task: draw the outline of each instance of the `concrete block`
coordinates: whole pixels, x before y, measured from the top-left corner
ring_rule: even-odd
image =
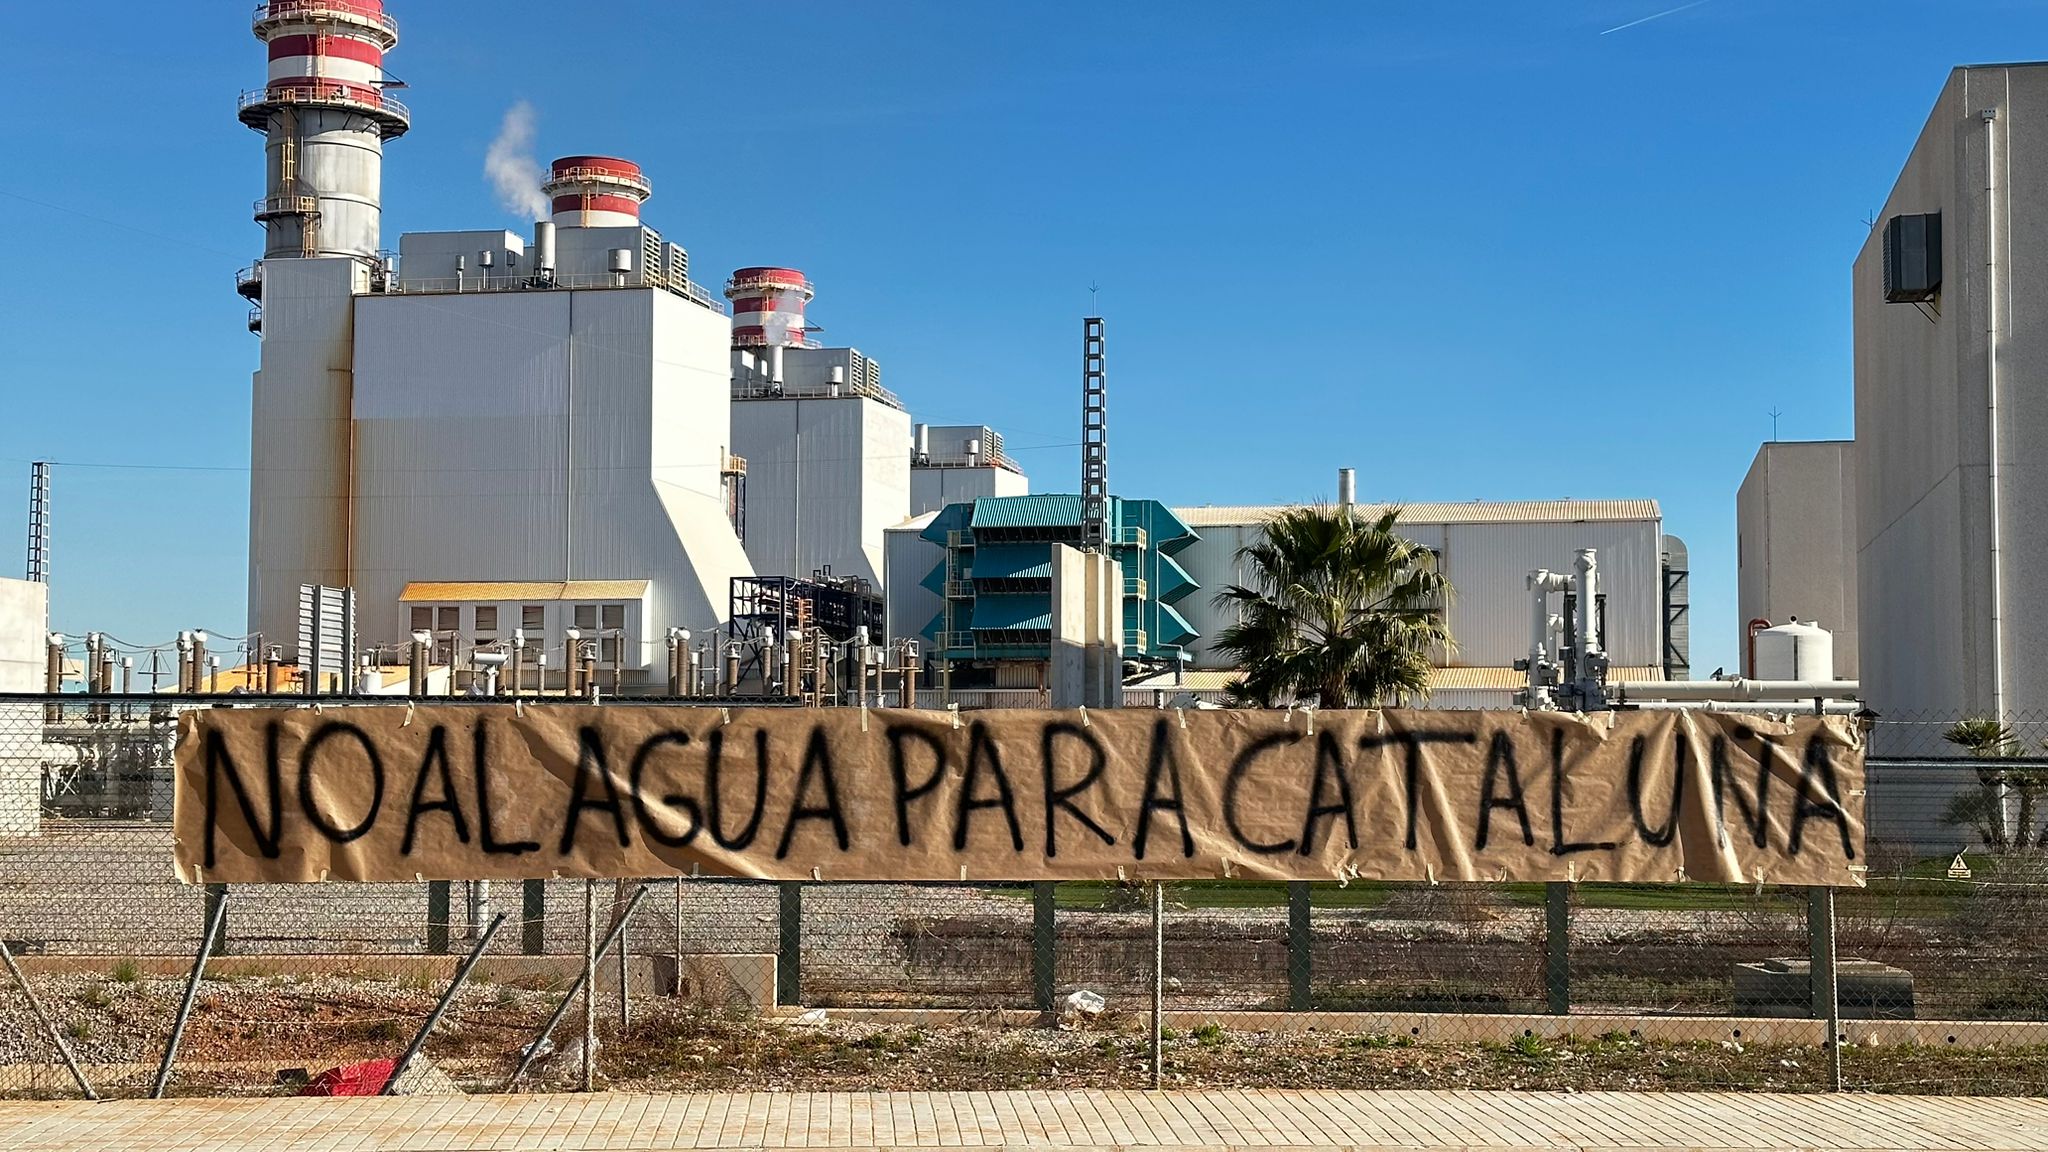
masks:
[[[1738,1015],[1762,1017],[1797,1018],[1810,1016],[1815,1002],[1812,990],[1810,961],[1803,958],[1777,958],[1735,965],[1733,971],[1733,1011]],[[1911,972],[1873,961],[1843,958],[1838,965],[1838,1006],[1843,1019],[1914,1019],[1913,978]]]

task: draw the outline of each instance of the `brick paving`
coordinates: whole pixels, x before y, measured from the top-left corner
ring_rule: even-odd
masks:
[[[1276,1091],[1240,1090],[1149,1093],[1096,1091],[420,1097],[370,1100],[278,1099],[0,1103],[0,1150],[129,1149],[145,1152],[364,1152],[368,1150],[693,1149],[972,1147],[1203,1149],[1234,1147],[1303,1148],[1705,1149],[2002,1150],[2048,1152],[2048,1099],[1838,1095]]]

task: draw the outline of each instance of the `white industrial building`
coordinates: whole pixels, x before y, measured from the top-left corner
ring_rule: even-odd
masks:
[[[804,577],[818,572],[881,586],[884,531],[908,514],[910,505],[908,465],[912,421],[898,399],[881,385],[881,366],[854,347],[825,348],[812,341],[805,309],[816,291],[800,271],[772,266],[736,270],[725,289],[733,308],[730,365],[733,451],[745,462],[744,529],[746,552],[758,572]]]
[[[31,703],[0,704],[0,836],[32,835],[39,829],[44,748],[42,705]],[[31,693],[44,691],[48,656],[48,586],[42,583],[0,578],[0,693]]]
[[[1029,495],[1029,481],[1018,466],[1005,454],[1001,435],[987,426],[939,426],[919,424],[914,428],[910,478],[910,514],[914,516],[937,511],[949,505],[984,498]]]
[[[1822,626],[1833,634],[1833,676],[1852,681],[1858,678],[1856,449],[1853,441],[1770,442],[1761,446],[1738,492],[1738,617],[1743,624],[1740,675],[1755,676],[1750,654],[1754,631],[1795,621]]]
[[[742,268],[726,286],[733,310],[690,279],[687,251],[640,221],[653,186],[637,163],[603,155],[557,159],[540,190],[552,212],[528,236],[499,229],[404,234],[395,258],[381,247],[382,145],[408,130],[410,111],[387,95],[382,62],[398,31],[377,0],[275,0],[257,9],[253,28],[270,52],[269,82],[241,98],[241,119],[266,137],[267,192],[254,213],[267,232],[264,259],[238,277],[263,347],[252,389],[249,628],[297,662],[302,585],[354,588],[357,648],[388,650],[431,631],[439,658],[522,639],[533,663],[560,670],[573,643],[596,648],[605,679],[654,680],[671,629],[709,636],[726,625],[735,578],[829,572],[881,584],[884,531],[911,511],[911,418],[880,383],[880,366],[856,349],[819,347],[802,312],[813,290],[798,271]]]
[[[1861,682],[1870,705],[1882,715],[1958,718],[1975,714],[2031,721],[2048,713],[2048,666],[2036,657],[2048,641],[2048,478],[2034,452],[2048,440],[2048,351],[2028,311],[2041,296],[2036,281],[2048,273],[2048,202],[2037,193],[2048,181],[2048,63],[1964,67],[1952,71],[1854,266],[1857,578]],[[1880,751],[1942,751],[1932,740]],[[1891,740],[1904,728],[1886,724],[1878,734]]]

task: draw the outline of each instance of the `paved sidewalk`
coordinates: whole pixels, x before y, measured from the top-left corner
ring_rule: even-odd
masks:
[[[1011,1147],[1058,1148],[1451,1148],[2048,1150],[2048,1099],[1731,1094],[1212,1091],[1151,1094],[1126,1092],[807,1093],[704,1095],[489,1096],[352,1100],[286,1099],[0,1103],[0,1149],[102,1149],[315,1152],[382,1149],[531,1149]]]

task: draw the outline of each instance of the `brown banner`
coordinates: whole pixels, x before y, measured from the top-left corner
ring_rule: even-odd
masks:
[[[180,730],[175,818],[178,875],[188,882],[390,881],[695,874],[822,880],[1003,880],[1230,877],[1281,879],[1720,881],[1847,885],[1862,883],[1864,767],[1860,730],[1848,720],[1668,712],[1588,715],[1461,711],[1165,711],[944,713],[900,711],[449,705],[413,708],[213,709],[185,713]]]

